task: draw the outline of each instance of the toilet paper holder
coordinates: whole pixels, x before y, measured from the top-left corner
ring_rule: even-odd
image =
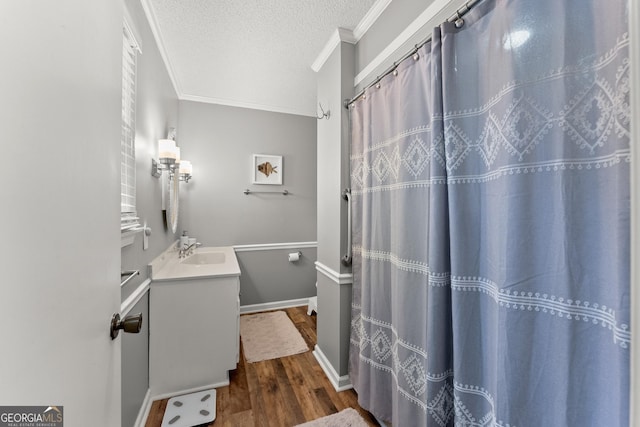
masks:
[[[301,251],[296,251],[298,252],[290,253],[288,254],[288,258],[289,262],[296,262],[300,259],[302,255]]]

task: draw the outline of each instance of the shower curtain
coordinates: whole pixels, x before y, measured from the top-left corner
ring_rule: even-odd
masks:
[[[630,318],[629,295],[630,194],[629,190],[630,128],[627,3],[607,0],[483,0],[464,17],[464,26],[446,23],[435,29],[431,41],[352,105],[353,286],[350,375],[361,405],[396,426],[628,426]]]

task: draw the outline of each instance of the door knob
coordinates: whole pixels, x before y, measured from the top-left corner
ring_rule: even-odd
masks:
[[[115,313],[112,317],[110,327],[110,335],[113,341],[117,337],[121,329],[127,333],[139,333],[141,329],[143,320],[142,313],[127,316],[123,319],[121,319],[119,314]]]

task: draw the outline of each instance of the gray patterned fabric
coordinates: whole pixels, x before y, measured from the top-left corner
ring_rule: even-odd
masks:
[[[419,50],[417,59],[409,59],[351,106],[354,265],[350,374],[362,405],[380,418],[401,426],[628,426],[629,352],[629,170],[630,152],[629,65],[626,3],[601,0],[484,1],[465,16],[462,28],[448,22],[434,30],[432,41]]]

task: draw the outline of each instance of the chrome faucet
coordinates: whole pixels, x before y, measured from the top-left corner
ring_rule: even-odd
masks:
[[[184,258],[192,254],[195,248],[196,248],[202,245],[200,242],[196,242],[186,247],[179,249],[179,258]]]

